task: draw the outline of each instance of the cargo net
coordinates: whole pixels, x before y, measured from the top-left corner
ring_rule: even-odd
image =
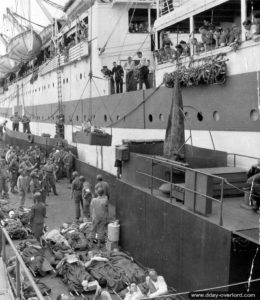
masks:
[[[224,84],[226,81],[227,68],[226,63],[226,59],[220,58],[216,56],[203,60],[203,62],[199,61],[193,62],[190,63],[189,67],[184,66],[180,66],[177,70],[171,73],[164,73],[164,83],[166,87],[173,88],[174,84],[175,77],[178,76],[179,78],[180,85],[184,87],[188,87],[197,86],[203,84]],[[194,64],[194,66],[191,65]]]

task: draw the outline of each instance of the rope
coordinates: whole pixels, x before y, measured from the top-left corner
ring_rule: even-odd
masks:
[[[121,55],[123,48],[125,44],[126,39],[129,32],[129,30],[128,30],[125,35],[122,46],[121,45],[121,49],[120,52],[118,56],[118,60],[120,60]],[[136,1],[134,9],[129,22],[129,26],[132,22],[132,20],[134,16],[135,10],[136,12],[137,3]]]
[[[79,100],[78,99],[77,104],[72,114],[71,119],[72,119],[78,106],[80,101],[81,101],[81,97],[82,97],[85,91],[90,80],[90,78],[88,78],[87,82],[84,88]]]
[[[241,281],[243,282],[238,282],[236,283],[219,286],[212,287],[203,289],[201,289],[193,291],[188,291],[176,293],[167,294],[159,296],[156,296],[156,299],[160,298],[164,298],[176,296],[187,295],[191,293],[195,293],[211,291],[228,288],[229,287],[231,287],[243,285],[248,283],[248,281]],[[149,297],[144,297],[140,299],[143,300],[147,300],[154,299]],[[251,280],[251,282],[260,282],[260,278],[255,279]]]
[[[108,38],[105,43],[103,47],[101,48],[99,56],[100,55],[105,51],[107,45],[115,31],[115,29],[118,25],[121,19],[124,15],[125,14],[120,14],[120,15],[112,30],[109,35]],[[132,4],[132,2],[131,4],[132,0],[130,0],[127,4],[126,10],[128,10]]]
[[[250,273],[249,277],[248,282],[247,292],[251,291],[250,290],[251,283],[254,266],[254,264],[258,251],[259,251],[259,247],[257,247],[255,254],[253,258],[251,266]]]
[[[127,117],[137,110],[138,108],[144,104],[147,100],[151,98],[151,96],[157,92],[159,88],[163,85],[163,81],[157,88],[156,86],[156,89],[141,102],[134,108],[131,110],[118,120],[113,123],[108,125],[107,127],[111,127],[122,121],[122,119],[126,118]]]
[[[108,109],[103,100],[103,97],[102,97],[98,88],[94,80],[92,79],[93,82],[99,95],[101,98],[101,100],[109,116],[111,122],[113,122],[113,120]]]
[[[45,26],[39,24],[29,20],[26,18],[14,12],[13,14],[17,17],[21,18],[21,19],[26,21],[30,23],[38,26],[42,28],[45,28]]]

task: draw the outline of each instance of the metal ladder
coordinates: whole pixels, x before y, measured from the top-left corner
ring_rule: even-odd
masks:
[[[62,89],[61,76],[60,59],[60,54],[58,54],[57,67],[57,81],[58,87],[57,85],[58,91],[58,104],[59,114],[63,113],[62,112]]]

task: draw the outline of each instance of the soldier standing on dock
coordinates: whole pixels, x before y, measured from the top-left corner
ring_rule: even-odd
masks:
[[[12,127],[13,131],[19,131],[19,128],[20,118],[18,114],[18,112],[14,112],[16,113],[10,118],[12,122]]]
[[[56,190],[55,179],[55,174],[56,170],[55,166],[52,162],[51,159],[48,159],[46,164],[44,165],[43,170],[45,172],[46,176],[46,180],[49,185],[53,190],[54,195],[58,195]]]

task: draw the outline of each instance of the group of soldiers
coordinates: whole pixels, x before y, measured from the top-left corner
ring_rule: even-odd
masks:
[[[9,186],[11,193],[19,193],[20,199],[20,205],[19,209],[23,212],[27,195],[31,194],[40,193],[42,201],[46,206],[46,197],[52,188],[54,195],[58,195],[56,189],[56,181],[65,176],[68,178],[69,182],[72,182],[72,174],[74,166],[74,161],[75,157],[71,151],[67,151],[63,148],[59,149],[54,148],[47,158],[46,152],[44,152],[37,146],[31,146],[26,150],[21,150],[18,145],[15,149],[13,146],[8,146],[1,155],[0,162],[0,195],[2,199],[9,198]]]
[[[78,172],[74,170],[73,174],[73,178],[71,190],[71,198],[74,202],[75,206],[75,216],[77,221],[80,221],[81,217],[81,207],[83,212],[83,221],[92,221],[92,243],[97,235],[98,248],[104,241],[104,236],[108,219],[108,203],[110,196],[110,191],[109,184],[105,181],[103,179],[101,175],[97,175],[96,182],[94,189],[92,187],[91,183],[87,181],[84,176],[79,176]]]
[[[30,128],[30,119],[24,114],[21,118],[16,111],[14,115],[10,117],[10,119],[12,122],[12,127],[13,131],[19,131],[19,127],[20,121],[23,125],[23,132],[26,133],[30,134],[31,133]]]
[[[71,186],[71,199],[74,203],[75,207],[75,217],[76,221],[92,221],[93,226],[92,231],[92,240],[97,239],[99,246],[104,240],[104,236],[108,219],[108,202],[110,197],[109,184],[103,180],[102,176],[98,175],[96,179],[96,183],[93,190],[91,183],[87,181],[84,176],[80,176],[75,169],[75,157],[73,153],[62,148],[53,148],[51,153],[47,156],[38,146],[30,146],[27,150],[20,149],[20,146],[14,147],[8,145],[1,155],[0,162],[0,195],[2,199],[9,199],[9,191],[14,194],[19,192],[20,202],[19,210],[24,212],[26,199],[32,196],[34,203],[32,210],[37,221],[35,226],[36,238],[40,238],[46,212],[46,199],[52,189],[53,195],[58,195],[56,188],[56,182],[66,176]]]

